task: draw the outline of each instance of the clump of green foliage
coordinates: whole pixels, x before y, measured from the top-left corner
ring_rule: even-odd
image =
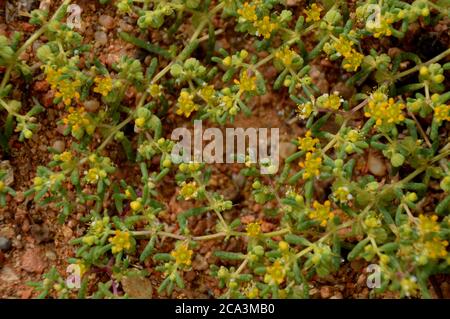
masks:
[[[358,1],[352,7],[345,1],[301,1],[293,8],[284,1],[267,0],[243,1],[238,0],[108,1],[117,8],[117,14],[135,17],[140,36],[120,31],[121,38],[148,52],[152,58],[148,66],[131,57],[124,56],[110,69],[88,55],[91,46],[83,44],[82,36],[64,23],[66,8],[70,1],[66,0],[51,19],[47,11],[33,11],[31,21],[40,27],[24,44],[19,33],[9,39],[0,35],[0,65],[6,68],[0,88],[0,103],[6,113],[6,121],[1,137],[5,146],[15,126],[21,140],[30,138],[37,128],[36,116],[42,109],[39,104],[23,115],[20,102],[11,97],[10,73],[16,72],[29,79],[34,74],[19,55],[44,33],[48,40],[37,52],[46,80],[56,93],[54,103],[65,106],[61,122],[76,141],[69,150],[55,154],[47,166],[38,168],[33,186],[25,193],[41,205],[52,203],[59,207],[61,224],[79,205],[94,202],[84,220],[88,226],[86,233],[71,243],[78,248],[69,263],[78,265],[82,281],[81,289],[70,289],[55,268],[37,286],[43,298],[51,293],[61,297],[119,298],[116,285],[139,265],[150,260],[163,279],[157,293],[173,296],[174,291],[185,287],[183,276],[191,267],[203,241],[239,239],[246,243],[245,251],[215,251],[213,255],[226,262],[210,265],[211,275],[217,278],[224,298],[308,298],[311,278],[336,273],[344,262],[359,258],[380,265],[382,284],[371,292],[375,297],[387,290],[397,292],[399,297],[431,297],[427,282],[430,276],[449,272],[450,191],[448,123],[450,116],[448,76],[450,48],[426,61],[416,52],[389,52],[383,44],[368,49],[364,41],[402,44],[412,24],[428,29],[450,17],[449,1]],[[248,163],[242,169],[255,202],[262,205],[266,214],[279,220],[278,229],[264,233],[260,219],[242,226],[241,219],[229,220],[224,213],[233,210],[233,203],[210,189],[211,166],[199,163],[174,164],[169,156],[174,143],[165,137],[163,113],[225,125],[242,113],[252,116],[248,103],[253,97],[266,94],[270,90],[272,95],[287,92],[296,107],[296,118],[307,130],[293,142],[299,149],[285,160],[280,173],[261,175],[256,164]],[[328,59],[356,92],[345,99],[338,92],[322,92],[310,75],[311,67],[321,59]],[[157,192],[165,176],[173,178],[179,187],[179,200],[191,201],[195,207],[177,215],[177,227],[168,229],[164,199]],[[106,147],[114,143],[121,145],[131,163],[140,167],[141,176],[131,185],[116,178],[117,164],[107,156]],[[234,32],[251,42],[251,49],[222,49],[215,39],[230,32],[215,27],[215,19],[223,19],[234,25]],[[382,180],[360,168],[369,152],[377,152],[391,164]],[[193,237],[188,221],[213,213],[216,218],[215,232]],[[142,39],[149,31],[162,33],[172,41],[170,47]],[[80,106],[93,93],[102,101],[101,109],[93,113]],[[134,88],[140,95],[137,105],[129,107],[123,102],[128,88]],[[266,79],[262,70],[272,65],[278,74],[273,82]],[[92,269],[108,268],[109,279],[100,280]],[[171,251],[161,251],[163,239],[173,241]],[[188,37],[182,30],[185,24],[193,28]],[[124,127],[134,124],[134,134],[126,133]],[[82,55],[85,61],[83,69],[78,61]],[[0,187],[1,194],[13,190]],[[99,144],[93,135],[104,138]]]

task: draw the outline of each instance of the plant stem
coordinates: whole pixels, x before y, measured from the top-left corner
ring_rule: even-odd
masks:
[[[430,64],[434,63],[442,59],[448,55],[450,55],[450,48],[449,48],[435,57],[423,63],[419,64],[414,67],[400,73],[393,77],[392,82],[394,82],[399,79],[412,73],[419,71],[422,66],[426,66]]]

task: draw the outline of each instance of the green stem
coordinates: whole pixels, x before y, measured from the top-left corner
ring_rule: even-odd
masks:
[[[430,64],[434,63],[442,59],[448,55],[450,55],[450,48],[449,48],[435,57],[423,63],[419,64],[412,68],[397,74],[397,75],[393,77],[392,82],[393,82],[403,77],[413,73],[419,71],[422,66],[426,66]]]

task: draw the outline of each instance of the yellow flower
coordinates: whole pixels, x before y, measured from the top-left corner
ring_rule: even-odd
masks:
[[[434,239],[425,242],[424,247],[424,253],[428,258],[433,259],[445,258],[446,257],[448,253],[446,249],[449,243],[445,240],[441,240],[437,237],[432,238]]]
[[[252,287],[248,289],[246,295],[249,299],[254,299],[259,297],[259,293],[260,293],[258,288],[256,287]]]
[[[309,9],[306,9],[302,11],[306,14],[306,22],[315,22],[320,20],[320,13],[324,10],[315,3],[313,3],[310,7]]]
[[[373,118],[376,122],[375,121],[376,126],[380,126],[384,125],[395,124],[403,122],[405,118],[402,111],[405,107],[405,104],[400,102],[394,102],[394,98],[389,98],[383,93],[378,91],[373,93],[369,99],[368,104],[366,108],[365,116]]]
[[[346,136],[346,139],[351,142],[354,143],[360,140],[361,137],[360,134],[357,130],[353,129],[349,131]]]
[[[381,226],[382,224],[380,219],[379,219],[375,216],[368,216],[364,221],[365,225],[369,228],[377,228]]]
[[[5,183],[2,181],[0,181],[0,192],[3,192],[5,188]]]
[[[247,235],[250,237],[257,237],[261,232],[261,228],[259,223],[255,222],[251,223],[249,223],[246,228]]]
[[[113,245],[111,250],[113,254],[118,253],[124,250],[128,250],[130,249],[132,244],[131,242],[130,233],[126,231],[124,231],[116,230],[114,236],[109,238],[109,242]]]
[[[257,30],[256,33],[257,36],[262,36],[267,39],[269,39],[271,35],[272,32],[276,29],[277,25],[276,23],[270,22],[270,20],[269,16],[264,16],[262,20],[255,21],[254,24]]]
[[[37,176],[33,179],[33,184],[34,188],[38,191],[42,189],[44,184],[45,184],[45,180],[41,177]]]
[[[308,152],[305,157],[305,161],[298,163],[300,167],[305,169],[305,171],[303,174],[303,179],[308,179],[312,177],[317,176],[320,174],[320,170],[322,163],[322,158],[319,153],[315,152],[316,153]]]
[[[190,94],[188,91],[184,90],[183,92],[182,90],[178,99],[178,104],[177,102],[178,108],[176,114],[180,115],[184,115],[186,118],[190,117],[191,113],[198,110],[199,106],[194,103],[193,98],[194,100],[194,95]]]
[[[340,36],[338,41],[334,41],[333,46],[337,53],[339,53],[341,56],[346,57],[350,56],[352,53],[353,46],[353,42],[344,38],[343,36]]]
[[[92,184],[96,184],[101,178],[105,178],[107,175],[107,173],[103,170],[96,167],[92,168],[88,169],[90,170],[86,173],[86,179],[88,183]]]
[[[310,152],[308,151],[314,152],[316,144],[319,143],[319,139],[311,137],[312,134],[310,130],[308,130],[303,138],[298,138],[298,142],[299,144],[298,149],[306,152]]]
[[[65,80],[60,81],[59,85],[58,86],[58,90],[55,94],[55,97],[60,98],[62,98],[63,102],[67,106],[71,104],[72,100],[77,100],[81,97],[78,91],[82,83],[78,80],[73,80],[75,81],[65,79]]]
[[[366,29],[370,32],[372,32],[374,37],[378,38],[382,36],[391,36],[392,34],[392,30],[390,24],[392,24],[393,20],[380,15],[375,21],[370,21],[366,23]]]
[[[182,243],[184,244],[180,244],[171,252],[171,256],[175,258],[175,262],[177,265],[186,266],[190,266],[192,262],[191,260],[193,253],[193,251],[188,248],[188,244],[186,243]]]
[[[440,231],[440,226],[438,222],[437,223],[438,217],[437,215],[427,216],[421,214],[419,217],[418,229],[421,235],[425,236],[432,233],[436,233]]]
[[[131,202],[130,205],[130,206],[133,211],[137,211],[141,209],[142,207],[141,198],[139,198],[136,200]]]
[[[63,153],[56,155],[55,156],[55,160],[58,160],[62,162],[67,163],[71,161],[72,161],[73,157],[72,153],[69,151],[64,151]]]
[[[253,22],[257,20],[256,10],[256,6],[254,4],[250,4],[247,2],[246,1],[243,5],[243,7],[237,10],[237,12],[243,20]]]
[[[90,135],[94,134],[95,129],[95,125],[83,107],[75,108],[71,106],[68,110],[69,114],[62,120],[64,124],[72,127],[72,132],[75,137],[80,138],[83,136],[84,132],[86,132]]]
[[[320,96],[317,100],[317,106],[322,108],[334,110],[338,110],[341,105],[342,101],[337,92],[336,92],[332,94],[324,94]]]
[[[342,65],[345,70],[349,72],[354,72],[358,69],[362,62],[364,58],[364,55],[360,53],[355,50],[352,50],[344,59],[342,62]]]
[[[49,66],[44,66],[45,70],[44,71],[46,75],[46,81],[51,85],[52,89],[55,89],[57,86],[61,76],[62,76],[62,69],[54,69],[53,67]]]
[[[439,123],[441,123],[443,121],[450,121],[450,105],[447,105],[443,104],[435,107],[434,108],[434,119]]]
[[[320,226],[324,227],[327,225],[328,221],[334,218],[334,213],[331,212],[331,202],[327,200],[322,204],[316,201],[314,201],[313,205],[312,205],[314,209],[309,212],[308,216],[311,220],[312,219],[316,220],[320,222]]]
[[[256,76],[253,76],[253,77],[249,75],[249,72],[244,70],[240,75],[240,79],[239,80],[235,79],[234,82],[235,84],[239,85],[239,88],[241,92],[252,91],[256,90]]]
[[[417,281],[415,277],[411,277],[407,278],[405,277],[400,281],[400,285],[402,290],[407,297],[416,295],[418,288]]]
[[[94,88],[94,92],[101,94],[103,96],[107,96],[111,91],[113,87],[112,79],[109,77],[96,77],[94,80],[95,84],[96,82],[96,87]]]
[[[286,241],[280,241],[278,244],[279,249],[283,252],[287,252],[288,251],[290,246],[289,245]]]
[[[181,184],[180,195],[186,200],[194,199],[197,197],[198,193],[198,187],[196,182],[194,181],[187,183],[185,181]]]
[[[144,127],[144,126],[146,123],[146,119],[142,117],[137,117],[139,118],[136,118],[135,122],[136,126],[140,128]]]
[[[105,217],[102,219],[93,221],[90,226],[90,232],[96,235],[101,235],[104,230],[105,230],[106,226],[109,222],[109,217]]]
[[[309,118],[309,117],[314,110],[313,104],[310,102],[308,102],[304,104],[299,104],[298,103],[296,112],[297,112],[299,117],[304,120],[305,119]]]
[[[45,69],[44,72],[46,75],[46,80],[50,85],[52,89],[56,91],[55,96],[57,98],[61,98],[64,104],[67,106],[71,104],[73,100],[78,100],[80,97],[79,90],[81,86],[81,81],[75,78],[75,80],[71,74],[70,78],[64,77],[65,73],[69,71],[67,67],[57,69],[51,66],[44,66]]]
[[[157,97],[161,96],[162,92],[162,86],[160,85],[155,84],[151,84],[148,89],[149,94],[153,97]]]
[[[276,260],[271,267],[267,267],[267,271],[264,277],[264,282],[270,285],[279,285],[283,283],[285,279],[286,274],[286,270],[284,266],[282,264],[280,260]]]
[[[214,104],[215,102],[215,94],[216,92],[213,85],[208,85],[203,87],[202,87],[199,92],[199,94],[206,102],[210,104]]]
[[[295,57],[296,57],[296,53],[293,49],[292,51],[288,46],[276,51],[275,56],[275,57],[281,61],[284,66],[288,67],[292,65],[292,62]]]
[[[353,198],[353,197],[350,193],[349,188],[345,186],[340,186],[342,187],[338,187],[333,193],[333,197],[338,201],[342,203],[345,203]]]

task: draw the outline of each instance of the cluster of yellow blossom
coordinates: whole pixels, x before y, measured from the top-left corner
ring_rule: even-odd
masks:
[[[106,77],[96,77],[94,80],[94,81],[96,85],[94,89],[94,92],[101,94],[102,96],[106,96],[112,91],[113,85],[112,79],[108,76]]]
[[[60,161],[64,163],[68,163],[72,161],[73,157],[71,151],[64,151],[63,153],[59,154],[55,154],[54,156],[54,160]]]
[[[379,14],[376,15],[375,19],[369,19],[369,20],[366,24],[366,28],[369,32],[373,33],[374,38],[379,38],[383,36],[391,36],[392,34],[391,24],[394,23],[394,19],[392,15],[388,13],[387,13],[383,15]]]
[[[417,282],[417,279],[414,277],[405,277],[400,281],[400,285],[402,290],[406,297],[407,296],[408,297],[416,295],[419,289]]]
[[[180,92],[180,95],[177,102],[178,108],[175,113],[179,115],[183,115],[187,118],[190,117],[191,113],[198,110],[199,106],[193,101],[194,99],[194,95],[185,90],[184,90]]]
[[[239,80],[235,79],[234,83],[240,86],[239,87],[240,92],[250,92],[256,90],[256,76],[252,76],[250,75],[248,70],[243,70],[245,71],[241,72]]]
[[[249,237],[256,237],[260,235],[261,233],[261,228],[260,223],[256,222],[252,222],[254,223],[249,223],[246,228],[246,232]]]
[[[341,36],[333,42],[332,47],[339,55],[344,57],[344,60],[342,62],[342,66],[346,71],[351,72],[355,72],[359,67],[364,59],[364,55],[360,53],[353,48],[354,43],[342,36]]]
[[[148,89],[148,93],[153,97],[155,98],[161,96],[163,87],[161,85],[155,84],[151,84]]]
[[[335,216],[333,212],[331,212],[331,202],[327,200],[322,204],[316,201],[313,202],[313,209],[309,211],[308,216],[311,219],[316,220],[320,222],[320,226],[324,227],[327,225],[328,221],[332,219]]]
[[[300,118],[303,120],[308,119],[311,114],[314,110],[314,107],[313,103],[308,101],[308,102],[301,104],[299,104],[298,103],[296,112],[297,112],[299,118]]]
[[[316,103],[318,107],[333,110],[337,110],[340,108],[341,104],[344,100],[340,97],[338,92],[334,92],[333,94],[324,94],[317,98],[317,102]]]
[[[110,219],[110,217],[106,216],[101,219],[97,219],[95,220],[91,223],[89,231],[95,235],[101,235],[106,228],[109,223]]]
[[[395,102],[393,98],[388,98],[387,95],[379,91],[375,91],[370,97],[366,109],[365,116],[373,118],[376,122],[374,123],[379,126],[394,124],[400,123],[404,121],[405,117],[402,111],[405,107],[405,104],[401,102]]]
[[[277,28],[277,24],[270,21],[270,16],[265,16],[259,21],[256,12],[256,3],[249,4],[248,2],[245,2],[242,8],[238,9],[237,12],[239,15],[241,20],[244,21],[251,22],[256,29],[256,36],[262,36],[267,39],[270,38],[272,32]]]
[[[214,105],[217,103],[216,98],[216,92],[213,85],[205,85],[199,90],[198,94],[204,101],[210,105]]]
[[[45,186],[50,187],[51,187],[58,183],[62,182],[65,178],[65,177],[64,173],[60,172],[55,172],[57,173],[52,173],[48,178],[37,176],[34,178],[33,183],[34,181],[33,187],[34,187],[36,191],[42,190]]]
[[[274,55],[276,59],[280,60],[285,67],[290,67],[292,64],[294,59],[297,55],[295,51],[291,49],[287,46],[286,46],[281,49],[277,50]]]
[[[194,181],[187,183],[184,180],[181,185],[180,194],[185,200],[195,199],[198,195],[198,187],[196,182]]]
[[[320,152],[308,152],[305,157],[305,161],[299,163],[299,166],[305,170],[303,174],[303,179],[308,179],[312,177],[317,176],[320,174],[320,169],[322,165],[322,156],[318,153]]]
[[[419,253],[418,260],[419,264],[426,264],[429,258],[431,260],[436,260],[442,258],[446,258],[448,255],[447,247],[449,244],[449,242],[440,238],[439,233],[441,228],[438,222],[438,215],[426,216],[421,214],[419,215],[417,229],[420,236],[420,240],[415,244],[416,248]]]
[[[46,80],[50,85],[52,89],[56,91],[55,96],[57,98],[61,98],[64,104],[67,106],[71,104],[73,100],[79,100],[80,96],[79,90],[81,86],[81,82],[78,78],[73,79],[72,77],[63,77],[63,75],[69,72],[68,67],[58,68],[54,68],[56,67],[46,65],[44,71],[46,75]]]
[[[442,240],[437,237],[435,237],[431,240],[429,240],[424,243],[423,252],[423,254],[427,256],[429,259],[433,260],[441,258],[445,258],[448,254],[447,249],[448,244],[449,244],[447,240]]]
[[[259,289],[255,286],[251,286],[246,289],[246,296],[250,299],[254,299],[258,298],[260,293]]]
[[[113,169],[110,158],[106,157],[100,158],[97,155],[93,154],[88,157],[90,166],[91,166],[89,170],[85,173],[85,178],[87,182],[91,184],[95,184],[99,182],[99,180],[103,179],[107,177],[107,171]]]
[[[111,252],[114,254],[121,252],[124,250],[128,250],[130,249],[132,244],[131,241],[131,237],[129,232],[125,231],[116,230],[113,236],[109,238],[109,241],[112,245]]]
[[[306,22],[315,22],[320,21],[320,15],[323,10],[321,7],[320,7],[315,3],[314,3],[307,9],[303,10],[306,16]]]
[[[89,133],[87,134],[91,135],[95,132],[95,125],[83,107],[76,108],[71,106],[68,110],[69,114],[63,119],[63,123],[71,127],[72,132],[75,137],[80,138],[83,136],[84,132]]]
[[[171,251],[171,256],[175,258],[175,262],[177,265],[184,266],[190,266],[192,262],[191,257],[192,259],[193,252],[194,251],[190,250],[187,243],[182,243],[184,244],[179,244],[175,249]]]
[[[339,186],[333,193],[333,197],[338,201],[342,203],[346,203],[347,202],[353,198],[352,194],[350,192],[349,188],[346,186]]]
[[[421,236],[426,236],[429,234],[435,233],[440,231],[440,226],[438,222],[437,223],[438,217],[437,215],[428,216],[421,214],[419,217],[418,229]]]
[[[280,259],[277,259],[272,265],[272,266],[267,267],[266,273],[264,277],[264,282],[270,285],[279,285],[283,283],[285,279],[286,275],[286,270]]]
[[[316,144],[319,143],[319,139],[315,138],[312,137],[312,132],[309,130],[308,130],[303,138],[298,137],[298,149],[302,151],[309,152],[314,152],[316,149]]]
[[[434,108],[434,119],[439,123],[443,122],[444,121],[450,121],[450,105],[449,105],[442,104],[435,107]]]
[[[257,20],[256,9],[256,5],[252,3],[253,4],[249,4],[248,2],[243,3],[243,7],[237,10],[237,12],[244,21],[246,21],[253,22]]]

